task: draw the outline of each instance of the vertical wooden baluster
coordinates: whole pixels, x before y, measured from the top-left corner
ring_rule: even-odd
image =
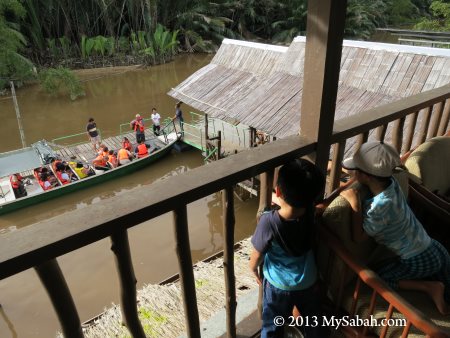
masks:
[[[223,231],[225,239],[223,263],[224,265],[224,269],[226,293],[226,304],[227,326],[227,338],[236,338],[236,291],[234,265],[234,239],[235,217],[234,211],[233,188],[229,187],[222,192],[223,200],[223,215],[224,219],[223,224],[224,228]]]
[[[68,338],[79,338],[84,337],[81,326],[81,323],[71,294],[61,270],[56,259],[51,259],[35,267],[35,271],[36,271],[50,298],[59,320],[64,336]]]
[[[391,319],[393,312],[394,308],[392,304],[390,304],[385,318],[386,320],[386,325],[383,326],[380,336],[380,338],[382,338],[386,337],[387,332],[389,328],[388,324],[387,326],[387,322],[390,318]]]
[[[444,108],[445,102],[445,101],[441,102],[440,102],[436,105],[432,115],[430,127],[428,135],[429,138],[435,137],[437,134]]]
[[[137,282],[134,271],[129,244],[127,230],[119,230],[110,236],[111,242],[111,249],[115,256],[115,260],[120,282],[121,294],[121,308],[123,320],[126,326],[134,338],[145,338],[145,334],[139,319],[137,308],[137,299],[136,284]]]
[[[386,124],[382,125],[377,128],[377,139],[382,142],[384,142],[385,137],[388,125]]]
[[[394,147],[398,152],[400,155],[402,148],[403,134],[403,130],[405,122],[405,117],[402,118],[397,120],[396,120],[394,125],[393,132],[393,145]]]
[[[356,145],[356,149],[355,147],[354,151],[355,152],[360,148],[363,143],[367,142],[369,134],[369,132],[365,132],[360,134],[359,133]]]
[[[373,314],[375,308],[377,296],[377,291],[375,290],[373,290],[369,307],[369,311],[367,317],[369,320],[370,323],[370,319]],[[363,331],[363,336],[366,336],[370,327],[371,326],[365,325]]]
[[[271,207],[274,176],[274,168],[266,173],[260,174],[260,195],[259,206],[257,214],[257,220],[258,222],[262,213],[266,210]],[[262,311],[262,307],[263,287],[259,285],[258,306],[258,314],[261,320]],[[262,275],[262,266],[260,266],[259,271],[260,275]]]
[[[444,110],[438,130],[437,135],[440,136],[444,135],[447,130],[449,121],[450,119],[450,99],[447,99]]]
[[[174,217],[174,228],[176,247],[176,251],[178,260],[180,275],[182,293],[184,306],[185,318],[187,333],[188,337],[193,338],[200,338],[200,328],[194,277],[188,229],[187,212],[186,204],[177,208],[173,211]]]
[[[350,312],[350,316],[354,316],[359,298],[359,294],[361,285],[361,279],[358,277],[355,287],[353,295],[353,300]]]
[[[274,173],[274,169],[260,175],[260,198],[258,212],[258,219],[262,212],[266,210],[271,207],[273,187]]]
[[[414,138],[415,130],[417,122],[418,114],[420,112],[416,112],[412,114],[411,114],[408,128],[406,136],[406,140],[404,150],[405,153],[411,150],[412,144],[412,142]]]
[[[426,139],[430,122],[432,108],[434,108],[431,106],[429,107],[427,107],[424,112],[423,119],[419,134],[419,138],[418,143],[419,145],[423,143]]]
[[[403,329],[401,338],[407,338],[409,333],[409,331],[411,327],[411,322],[408,320],[404,329]]]
[[[342,162],[344,155],[346,140],[342,141],[333,145],[333,152],[332,165],[330,173],[330,177],[327,188],[327,194],[329,194],[336,189],[339,185],[341,174]]]

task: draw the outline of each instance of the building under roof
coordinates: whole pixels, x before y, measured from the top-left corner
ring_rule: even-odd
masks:
[[[226,121],[235,125],[241,123],[280,138],[298,133],[298,124],[301,107],[305,45],[305,37],[298,37],[287,47],[225,39],[210,64],[202,68],[170,91],[169,95],[209,115]],[[450,50],[430,48],[344,40],[335,117],[336,120],[387,103],[450,83]]]

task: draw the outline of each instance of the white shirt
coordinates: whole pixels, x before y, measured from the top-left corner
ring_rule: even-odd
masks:
[[[161,117],[159,113],[157,112],[155,112],[155,113],[151,115],[151,120],[152,118],[153,123],[155,126],[159,126],[160,124],[160,119]]]

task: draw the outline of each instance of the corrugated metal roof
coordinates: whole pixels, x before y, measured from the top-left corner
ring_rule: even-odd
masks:
[[[305,41],[305,37],[296,37],[289,47],[284,47],[226,39],[209,65],[202,68],[169,92],[171,96],[199,110],[229,122],[242,123],[278,137],[283,137],[298,133],[302,90]],[[450,50],[431,48],[349,41],[344,41],[342,55],[340,76],[336,110],[336,119],[355,114],[361,111],[371,108],[450,83]]]

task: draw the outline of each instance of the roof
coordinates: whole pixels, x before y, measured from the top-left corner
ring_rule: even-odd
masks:
[[[235,124],[242,123],[278,137],[298,134],[302,92],[305,43],[305,37],[298,37],[287,47],[225,39],[210,64],[200,69],[169,92],[171,96],[209,115]],[[442,49],[344,40],[342,54],[340,76],[335,115],[336,120],[371,108],[450,83],[450,50]]]

